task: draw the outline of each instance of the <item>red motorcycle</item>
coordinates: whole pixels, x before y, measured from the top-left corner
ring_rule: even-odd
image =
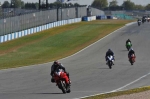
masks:
[[[58,72],[55,72],[54,77],[56,83],[59,89],[61,89],[63,93],[70,93],[71,92],[70,87],[70,83],[69,82],[70,82],[69,78],[65,72],[61,69],[60,68]],[[69,85],[67,84],[69,83]]]
[[[133,64],[135,61],[135,59],[136,57],[133,53],[130,58],[129,56],[129,60],[131,64],[132,66]]]

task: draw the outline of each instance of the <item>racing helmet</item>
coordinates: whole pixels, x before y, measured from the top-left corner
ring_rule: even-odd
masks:
[[[109,51],[111,51],[110,47],[108,50]]]
[[[54,65],[59,65],[59,63],[56,59],[56,61],[54,61]]]

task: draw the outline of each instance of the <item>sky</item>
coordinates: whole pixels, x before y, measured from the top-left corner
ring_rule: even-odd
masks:
[[[95,0],[72,0],[72,3],[78,3],[84,5],[91,5],[91,3]],[[150,4],[150,0],[131,0],[131,2],[134,2],[136,4],[140,4],[146,6],[144,5]],[[39,0],[23,0],[21,1],[28,2],[38,2]],[[122,4],[124,0],[117,0],[119,6],[120,5]],[[9,1],[11,0],[0,0],[1,4],[2,3],[5,1],[11,2]],[[55,2],[57,0],[48,0],[49,3]],[[109,2],[113,0],[107,0]],[[66,1],[68,0],[64,0]],[[41,0],[42,1],[44,0]]]

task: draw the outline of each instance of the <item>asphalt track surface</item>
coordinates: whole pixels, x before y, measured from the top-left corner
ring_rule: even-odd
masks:
[[[65,66],[67,70],[70,74],[70,77],[72,82],[71,89],[71,93],[67,94],[62,94],[62,90],[58,89],[55,83],[51,83],[50,70],[52,63],[39,64],[39,65],[13,69],[1,70],[0,73],[0,99],[72,99],[79,98],[96,94],[106,93],[106,92],[122,90],[130,89],[138,87],[150,85],[150,58],[149,60],[150,54],[150,23],[144,23],[143,25],[139,26],[136,24],[129,25],[122,28],[94,44],[79,52],[67,58],[60,60],[61,63]],[[128,51],[126,50],[125,43],[128,38],[132,40],[133,48],[134,49],[137,57],[134,65],[130,65],[128,61],[128,56],[127,58]],[[110,48],[114,51],[115,55],[115,60],[116,58],[115,65],[110,70],[105,61],[105,52]]]

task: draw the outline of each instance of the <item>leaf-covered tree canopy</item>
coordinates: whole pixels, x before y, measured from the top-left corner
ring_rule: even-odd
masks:
[[[146,5],[145,9],[148,10],[150,10],[150,4]]]
[[[127,0],[125,1],[124,1],[122,5],[125,10],[133,10],[135,6],[134,2],[129,1],[131,0]]]
[[[4,1],[3,5],[1,6],[4,8],[9,8],[10,7],[10,3],[8,1]]]
[[[109,4],[110,7],[114,7],[119,5],[118,4],[117,0],[112,0]]]
[[[108,5],[108,1],[106,0],[94,0],[92,4],[92,7],[99,8],[99,9],[103,9],[107,7]]]

